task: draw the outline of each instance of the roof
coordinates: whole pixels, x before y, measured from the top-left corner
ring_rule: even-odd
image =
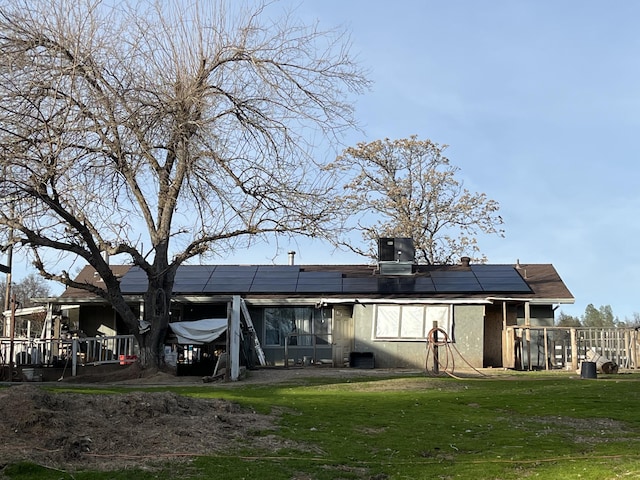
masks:
[[[177,271],[173,294],[206,296],[235,295],[276,298],[290,298],[315,296],[332,297],[357,296],[363,298],[518,298],[557,303],[573,303],[573,297],[552,264],[507,265],[473,264],[468,266],[460,265],[413,265],[413,273],[402,275],[382,275],[377,267],[368,265],[183,265]],[[139,295],[145,292],[147,285],[146,273],[138,267],[124,266],[112,266],[114,273],[121,277],[121,288],[124,295]],[[76,280],[97,285],[101,281],[90,267],[85,267]],[[65,298],[92,297],[90,293],[76,289],[69,289],[61,296]]]
[[[74,280],[76,283],[92,285],[100,287],[104,285],[103,281],[94,268],[90,266],[85,266],[79,273]],[[85,290],[77,288],[67,288],[61,295],[62,298],[83,298],[92,297],[93,295]],[[121,278],[131,269],[131,265],[109,265],[113,273],[117,278]]]

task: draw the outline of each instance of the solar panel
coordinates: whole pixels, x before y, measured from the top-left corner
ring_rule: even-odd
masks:
[[[236,293],[240,294],[249,292],[252,283],[258,267],[254,266],[222,265],[216,266],[209,280],[203,289],[203,293]]]
[[[515,268],[511,266],[507,265],[472,265],[470,268],[473,273],[477,275],[490,276],[512,275],[515,271]]]
[[[378,292],[385,294],[398,294],[400,293],[405,294],[414,293],[415,289],[415,277],[405,276],[400,276],[396,277],[378,277]]]
[[[298,277],[300,270],[298,266],[259,266],[250,289],[251,293],[292,293],[296,291]]]
[[[146,273],[139,267],[133,266],[123,277],[120,282],[120,287],[123,294],[130,294],[143,293],[147,290],[148,282]]]
[[[479,265],[472,266],[472,270],[475,274],[485,292],[522,293],[527,293],[531,292],[530,287],[514,267],[506,265]]]
[[[433,281],[431,277],[417,277],[415,284],[415,293],[431,293],[435,292],[435,287]]]
[[[454,270],[438,269],[431,271],[428,276],[381,276],[343,277],[341,271],[303,271],[299,266],[211,265],[184,265],[177,270],[173,293],[234,294],[263,293],[294,294],[298,293],[339,294],[418,294],[441,293],[530,293],[531,289],[515,267],[507,265],[473,265],[467,270]],[[146,291],[148,283],[146,274],[141,268],[133,266],[120,281],[123,294],[140,294]]]
[[[339,272],[307,272],[301,271],[298,278],[296,293],[342,293],[342,274]]]
[[[478,280],[475,276],[472,271],[433,271],[431,275],[435,288],[436,292],[451,293],[482,292],[482,288]]]
[[[215,266],[207,265],[181,265],[178,269],[176,273],[176,279],[181,278],[199,278],[206,277],[208,278],[215,269]]]
[[[290,280],[295,279],[297,283],[297,280],[299,273],[299,268],[284,268],[263,266],[259,266],[256,272],[255,276],[254,281],[285,280]]]
[[[176,293],[198,293],[202,292],[210,277],[215,268],[214,266],[196,265],[183,265],[178,268],[176,274],[173,292]]]
[[[343,293],[378,293],[378,282],[376,277],[370,276],[372,277],[347,277],[343,278]]]

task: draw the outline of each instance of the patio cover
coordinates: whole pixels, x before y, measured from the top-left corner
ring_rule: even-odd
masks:
[[[170,323],[169,325],[178,338],[178,343],[183,344],[190,344],[199,345],[212,342],[222,335],[227,329],[227,318],[213,318],[211,319],[205,319],[194,321],[189,321]]]

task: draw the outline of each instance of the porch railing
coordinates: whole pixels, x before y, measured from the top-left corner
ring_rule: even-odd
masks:
[[[75,376],[77,365],[127,364],[134,360],[137,350],[137,344],[133,335],[117,335],[115,336],[82,337],[50,339],[18,338],[0,338],[0,364],[5,365],[11,364],[10,352],[13,351],[14,357],[12,363],[17,366],[30,367],[67,367],[71,369],[73,375]]]

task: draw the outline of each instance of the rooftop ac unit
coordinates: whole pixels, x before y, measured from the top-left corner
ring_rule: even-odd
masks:
[[[415,247],[411,238],[400,237],[398,238],[380,238],[378,242],[379,250],[378,260],[381,274],[394,275],[407,275],[413,273],[413,266],[415,258]]]

